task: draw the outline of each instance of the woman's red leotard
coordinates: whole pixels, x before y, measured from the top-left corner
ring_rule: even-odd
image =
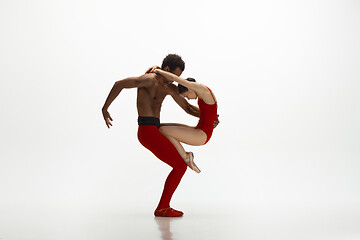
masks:
[[[216,102],[214,97],[212,91],[208,88],[214,99],[215,103],[213,104],[206,104],[202,99],[198,98],[198,102],[200,113],[199,121],[196,127],[194,128],[199,129],[200,129],[206,133],[207,137],[205,144],[210,140],[214,128],[213,124],[217,119],[217,102]]]

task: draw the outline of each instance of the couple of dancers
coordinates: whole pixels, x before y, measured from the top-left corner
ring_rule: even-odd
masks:
[[[170,200],[188,166],[199,174],[200,171],[194,162],[194,156],[192,152],[186,152],[181,143],[197,146],[203,145],[207,143],[211,137],[213,130],[218,125],[217,102],[213,93],[209,88],[202,84],[197,83],[194,79],[190,78],[184,79],[179,77],[184,70],[185,64],[181,57],[175,54],[168,54],[163,61],[161,67],[152,67],[143,75],[139,77],[132,77],[117,81],[114,85],[109,94],[102,109],[103,117],[108,128],[110,128],[112,119],[108,111],[109,106],[124,88],[137,88],[138,132],[138,138],[140,143],[162,161],[171,166],[172,170],[166,179],[163,192],[158,205],[154,213],[155,216],[164,217],[180,217],[184,213],[170,207]],[[160,117],[161,105],[164,99],[167,95],[171,95],[175,102],[189,114],[200,118],[196,127],[191,127],[186,125],[174,123],[168,123],[160,124]],[[198,98],[198,107],[189,104],[185,98],[192,99]],[[178,86],[172,83],[177,82]]]

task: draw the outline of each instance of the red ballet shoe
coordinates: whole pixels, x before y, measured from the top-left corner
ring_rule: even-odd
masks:
[[[158,217],[181,217],[183,214],[183,212],[173,209],[170,207],[166,208],[157,210],[155,210],[154,215]]]

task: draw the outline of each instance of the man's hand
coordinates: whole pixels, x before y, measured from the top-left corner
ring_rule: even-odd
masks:
[[[145,72],[145,74],[150,73],[154,72],[153,71],[153,70],[158,69],[160,69],[160,67],[156,65],[155,65],[151,67]]]
[[[111,120],[112,122],[113,120],[110,115],[108,111],[104,109],[102,109],[102,113],[105,121],[108,128],[110,128],[110,126],[112,126]]]
[[[213,125],[214,127],[215,129],[216,127],[219,123],[220,122],[218,116],[219,118],[219,114],[217,114],[217,120],[215,120]]]

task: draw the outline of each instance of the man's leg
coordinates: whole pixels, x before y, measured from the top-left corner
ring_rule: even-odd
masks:
[[[143,126],[139,126],[138,133],[138,138],[141,144],[148,149],[157,157],[162,161],[170,165],[173,169],[168,176],[165,182],[164,188],[157,210],[171,207],[170,206],[170,201],[172,196],[180,182],[182,177],[186,171],[187,167],[186,163],[184,161],[176,149],[170,141],[160,133],[156,126],[145,126],[141,125]]]

